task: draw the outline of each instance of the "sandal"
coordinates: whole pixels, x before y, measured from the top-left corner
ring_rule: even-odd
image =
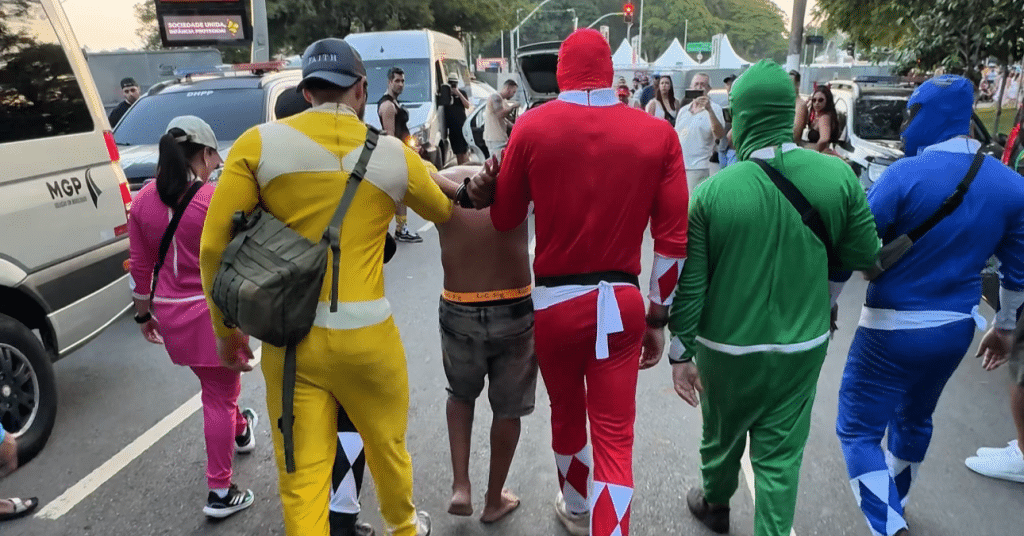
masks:
[[[10,502],[14,507],[14,511],[10,513],[6,513],[0,514],[0,522],[17,519],[31,514],[38,506],[39,502],[38,498],[33,497],[28,499],[14,498],[2,499]]]

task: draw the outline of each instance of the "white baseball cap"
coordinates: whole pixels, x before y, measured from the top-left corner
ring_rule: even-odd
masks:
[[[188,142],[196,143],[202,145],[218,150],[218,145],[216,137],[212,129],[205,121],[198,117],[190,115],[186,115],[173,118],[166,129],[168,133],[173,129],[177,128],[185,132],[185,136],[179,136],[175,138],[179,143]]]

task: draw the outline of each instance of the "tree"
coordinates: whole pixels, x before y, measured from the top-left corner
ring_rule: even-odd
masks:
[[[847,33],[856,44],[865,48],[876,46],[896,46],[907,36],[916,32],[913,22],[914,18],[930,9],[934,2],[926,0],[817,0],[817,7],[813,13],[814,17],[824,21],[823,28],[827,31],[839,30]]]
[[[150,1],[143,1],[134,5],[135,18],[139,21],[139,26],[135,32],[141,41],[143,49],[148,50],[157,50],[161,48],[161,43],[156,15],[155,2]]]

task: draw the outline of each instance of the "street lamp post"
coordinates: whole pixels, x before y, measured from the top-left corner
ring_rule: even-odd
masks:
[[[640,9],[639,18],[638,37],[637,46],[635,52],[636,58],[642,58],[641,53],[642,48],[644,11],[644,0],[640,0]],[[628,30],[627,32],[627,43],[628,41]]]

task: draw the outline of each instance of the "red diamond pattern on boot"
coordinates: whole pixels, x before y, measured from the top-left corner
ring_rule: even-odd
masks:
[[[633,490],[629,487],[595,481],[593,492],[594,499],[591,503],[591,536],[629,536],[629,523]]]
[[[564,479],[569,485],[583,497],[587,497],[590,468],[575,456],[571,460]],[[563,482],[562,489],[565,489],[564,483]],[[560,481],[564,480],[560,478]]]

